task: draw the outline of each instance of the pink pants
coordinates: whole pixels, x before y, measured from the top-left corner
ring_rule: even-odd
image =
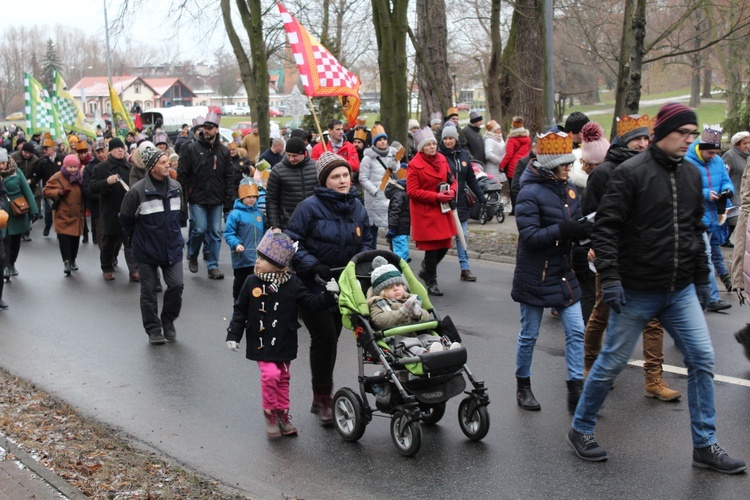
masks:
[[[289,396],[290,366],[290,362],[271,362],[257,361],[261,374],[262,405],[264,410],[278,410],[289,409],[290,405]]]

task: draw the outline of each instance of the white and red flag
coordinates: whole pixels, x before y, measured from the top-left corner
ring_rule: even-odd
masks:
[[[344,68],[332,54],[301,26],[298,22],[285,8],[279,1],[278,6],[306,95],[310,97],[330,97],[337,96],[341,98],[343,111],[351,127],[355,126],[360,104],[359,90],[361,83],[358,76]]]

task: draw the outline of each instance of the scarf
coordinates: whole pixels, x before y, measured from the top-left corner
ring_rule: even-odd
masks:
[[[270,283],[268,292],[269,294],[277,292],[280,286],[289,281],[292,275],[291,271],[287,270],[280,271],[267,273],[259,273],[255,275],[262,280]]]
[[[390,148],[388,145],[385,149],[381,149],[373,145],[371,148],[373,152],[377,154],[382,157],[387,157],[390,152]]]
[[[70,174],[66,167],[62,166],[60,172],[70,183],[75,184],[80,184],[82,180],[82,174],[80,169],[76,170],[75,174]]]
[[[738,154],[741,158],[746,159],[750,156],[750,152],[744,152],[738,148],[733,146],[733,150],[734,150],[736,154]]]
[[[438,154],[432,155],[428,155],[420,151],[419,154],[423,161],[432,167],[436,172],[440,171],[441,162]]]
[[[504,141],[502,133],[497,133],[493,131],[486,131],[485,134],[485,138],[491,138],[495,140],[500,143],[503,143]]]

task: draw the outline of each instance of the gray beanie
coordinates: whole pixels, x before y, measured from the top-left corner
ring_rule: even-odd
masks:
[[[456,127],[452,126],[445,126],[442,131],[441,140],[446,137],[451,137],[458,141],[459,137]]]
[[[4,148],[0,148],[0,163],[7,162],[8,162],[8,154],[6,149]]]
[[[409,287],[405,279],[399,270],[394,265],[387,263],[387,260],[383,256],[378,256],[373,259],[372,264],[373,270],[371,274],[371,283],[374,295],[378,295],[389,286],[400,283],[407,287]]]

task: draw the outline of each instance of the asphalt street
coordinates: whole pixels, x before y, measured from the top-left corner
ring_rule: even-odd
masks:
[[[515,403],[514,355],[520,308],[509,298],[514,265],[473,260],[472,269],[479,279],[476,283],[460,282],[457,259],[448,256],[439,268],[439,282],[446,296],[433,299],[441,315],[451,315],[463,336],[471,370],[489,386],[491,429],[483,442],[469,442],[460,431],[456,415],[460,396],[449,401],[447,413],[437,426],[424,429],[422,450],[413,458],[400,457],[391,441],[388,419],[375,417],[358,443],[345,443],[335,430],[321,428],[309,410],[311,399],[308,358],[309,337],[304,327],[300,331],[300,356],[292,365],[292,414],[300,436],[269,443],[263,430],[258,368],[240,352],[229,352],[225,346],[225,332],[232,310],[230,265],[226,246],[222,248],[221,266],[228,279],[209,281],[202,261],[199,274],[188,273],[186,260],[183,313],[176,323],[178,341],[162,346],[150,346],[141,325],[138,284],[128,282],[123,261],[113,282],[104,282],[98,264],[98,248],[81,244],[80,271],[65,279],[55,237],[42,238],[40,224],[35,225],[32,242],[23,243],[17,267],[21,274],[5,287],[4,299],[11,307],[0,312],[0,365],[70,403],[81,412],[122,430],[172,458],[260,498],[383,498],[747,498],[750,482],[747,475],[729,476],[692,468],[686,377],[680,373],[666,372],[664,378],[684,395],[678,403],[665,403],[643,397],[643,369],[630,365],[618,379],[600,415],[596,438],[609,454],[609,461],[591,464],[577,459],[563,439],[571,421],[566,406],[564,335],[560,322],[545,314],[532,368],[532,386],[543,410],[525,413]],[[735,305],[728,313],[708,313],[716,353],[718,437],[730,454],[750,461],[750,365],[732,334],[750,318],[750,308],[740,308],[732,294],[722,294]],[[351,333],[345,330],[340,338],[335,386],[356,387],[356,347]],[[680,354],[668,336],[664,346],[667,369],[683,367]],[[417,269],[422,252],[415,252],[412,267]],[[639,344],[632,356],[635,364],[641,357]]]

